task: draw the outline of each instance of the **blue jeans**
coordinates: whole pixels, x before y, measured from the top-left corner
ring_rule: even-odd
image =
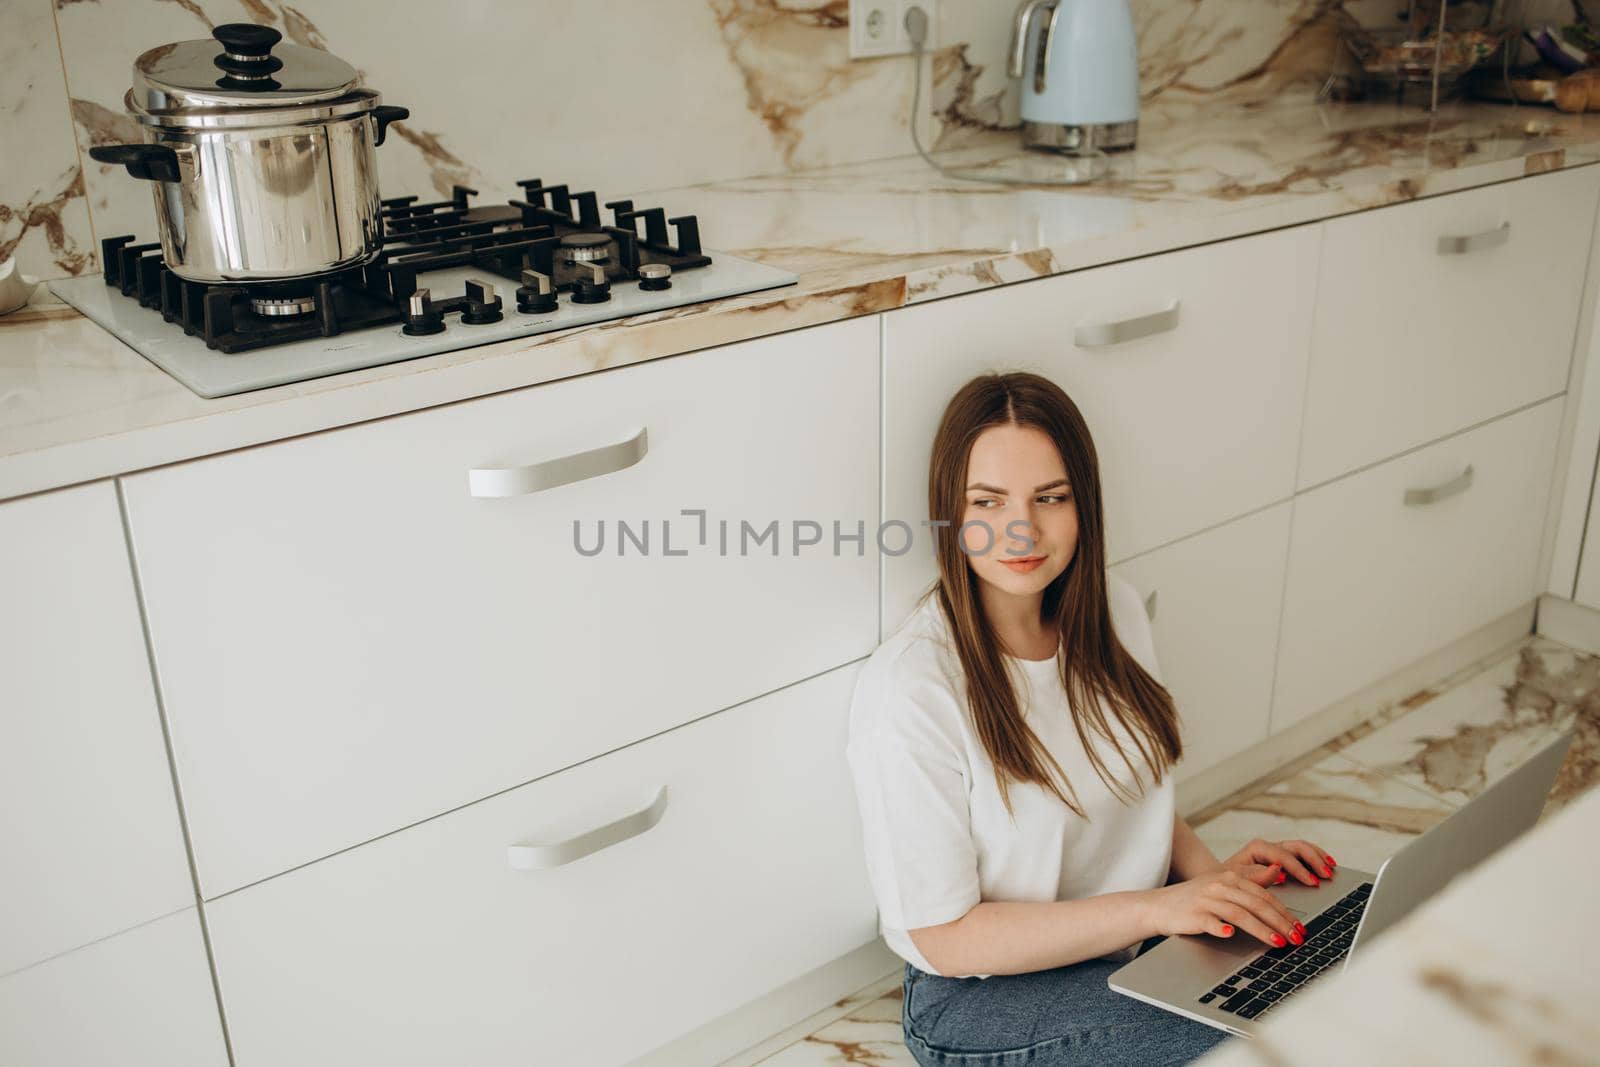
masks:
[[[951,978],[928,974],[906,962],[903,986],[903,1034],[908,1051],[921,1067],[1075,1067],[1080,1064],[1100,1067],[1186,1065],[1233,1035],[1111,990],[1106,979],[1123,964],[1104,960],[1088,960],[1069,966],[1032,973],[974,978]],[[1141,953],[1159,939],[1142,944]]]

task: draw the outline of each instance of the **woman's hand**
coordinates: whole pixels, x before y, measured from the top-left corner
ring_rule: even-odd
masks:
[[[1331,877],[1336,867],[1333,858],[1314,845],[1304,840],[1269,842],[1257,838],[1223,861],[1224,869],[1235,872],[1259,885],[1281,884],[1289,874],[1308,886],[1320,885],[1319,876]]]
[[[1231,869],[1224,869],[1150,891],[1148,898],[1150,923],[1159,935],[1208,934],[1231,938],[1236,927],[1274,947],[1303,943],[1305,930],[1292,913],[1261,885]]]

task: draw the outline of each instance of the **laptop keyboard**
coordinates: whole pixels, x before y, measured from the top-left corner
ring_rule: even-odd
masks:
[[[1307,937],[1302,944],[1270,949],[1248,963],[1211,990],[1198,998],[1198,1003],[1209,1004],[1220,999],[1219,1009],[1247,1019],[1259,1018],[1299,988],[1345,956],[1367,902],[1373,883],[1364,882],[1306,924]]]

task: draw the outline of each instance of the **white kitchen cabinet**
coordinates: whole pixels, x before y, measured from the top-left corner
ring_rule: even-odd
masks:
[[[135,475],[125,480],[130,522],[203,894],[209,898],[541,776],[870,652],[876,639],[877,325],[860,319],[586,376]],[[470,484],[497,493],[568,455],[599,447],[633,449],[628,456],[589,460],[581,479],[512,497],[473,497]],[[802,547],[793,532],[796,520],[817,523],[822,543]],[[863,539],[833,549],[833,524]],[[600,555],[579,554],[594,547],[600,520],[609,534]]]
[[[1272,725],[1275,733],[1532,600],[1537,593],[1536,564],[1553,469],[1563,398],[1555,398],[1301,495],[1295,499]]]
[[[1566,389],[1600,180],[1600,167],[1585,166],[1326,221],[1297,489],[1304,489]]]
[[[878,930],[844,750],[858,661],[215,901],[206,906],[237,1066],[281,1065],[549,1063],[605,1067],[626,1062],[873,940]],[[562,863],[561,842],[581,841],[601,826],[631,819],[617,841]],[[548,867],[519,870],[510,865],[509,847],[526,848]]]
[[[229,1062],[196,910],[191,907],[0,978],[0,1062],[9,1067],[228,1067]]]
[[[1172,695],[1180,715],[1185,752],[1174,777],[1181,782],[1264,740],[1268,736],[1283,586],[1289,543],[1291,503],[1287,501],[1114,566],[1111,570],[1135,585],[1150,611],[1162,681]]]
[[[1574,601],[1600,611],[1600,502],[1600,479],[1595,479],[1589,503],[1587,520],[1577,573]]]
[[[0,975],[195,904],[115,489],[108,480],[0,504],[0,902]]]
[[[1089,426],[1099,461],[1108,561],[1115,562],[1292,495],[1309,340],[1319,230],[1304,226],[948,299],[885,315],[885,521],[902,520],[917,533],[910,552],[884,558],[883,633],[892,632],[937,573],[929,534],[926,483],[933,435],[950,397],[970,378],[991,370],[1034,370],[1063,387]],[[1158,331],[1116,343],[1118,331]]]

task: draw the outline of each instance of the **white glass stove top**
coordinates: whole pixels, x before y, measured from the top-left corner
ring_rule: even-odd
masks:
[[[417,279],[437,300],[462,294],[466,280],[475,277],[491,283],[502,302],[503,318],[499,322],[477,326],[463,324],[457,314],[445,315],[446,330],[433,336],[406,336],[399,322],[230,354],[208,348],[202,339],[184,334],[181,326],[164,320],[159,309],[145,308],[97,274],[47,283],[51,291],[204,398],[213,398],[547,332],[564,329],[798,283],[797,275],[709,249],[710,266],[674,272],[668,290],[642,291],[636,282],[613,282],[609,302],[578,305],[563,291],[556,312],[528,315],[515,310],[514,282],[470,267],[428,271]]]

